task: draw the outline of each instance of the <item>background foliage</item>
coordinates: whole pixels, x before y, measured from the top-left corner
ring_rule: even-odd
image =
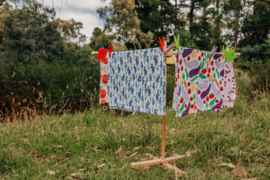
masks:
[[[21,4],[19,0],[2,0],[0,4],[0,85],[0,113],[1,121],[6,121],[8,116],[11,120],[25,116],[34,116],[30,114],[48,114],[79,111],[97,104],[98,100],[99,66],[96,57],[91,56],[91,52],[110,45],[114,45],[114,51],[119,51],[155,47],[159,47],[158,37],[164,37],[169,44],[173,42],[173,35],[180,35],[180,45],[187,47],[210,51],[214,45],[219,46],[219,52],[224,44],[230,47],[237,45],[237,51],[241,53],[241,57],[237,58],[235,66],[238,73],[247,73],[251,78],[246,97],[250,101],[256,97],[255,93],[268,91],[269,87],[268,73],[270,69],[269,63],[270,55],[270,22],[269,18],[270,12],[270,2],[263,0],[187,0],[176,0],[172,1],[166,0],[111,0],[108,6],[96,10],[105,25],[103,29],[95,27],[89,44],[85,43],[87,37],[79,31],[84,27],[82,23],[73,19],[65,21],[55,17],[55,10],[49,7],[45,7],[36,0],[26,0]],[[171,105],[174,86],[174,66],[168,65],[167,105]]]
[[[158,47],[158,37],[165,37],[169,44],[173,42],[173,36],[180,34],[180,45],[209,51],[216,44],[219,52],[224,44],[233,47],[237,41],[237,50],[241,55],[234,64],[239,99],[235,103],[234,108],[223,110],[219,113],[206,112],[173,120],[175,115],[171,108],[174,85],[174,65],[168,65],[167,95],[167,117],[166,148],[167,157],[176,154],[192,154],[192,157],[184,158],[172,164],[188,173],[183,179],[269,179],[269,109],[270,101],[269,97],[270,45],[269,34],[270,28],[270,1],[264,0],[111,0],[109,6],[96,10],[105,24],[104,29],[95,28],[89,44],[84,44],[86,36],[80,32],[84,24],[73,19],[65,21],[55,18],[55,10],[48,7],[44,7],[35,0],[25,0],[22,7],[19,0],[0,0],[0,142],[0,179],[25,179],[64,179],[73,177],[80,179],[175,179],[175,172],[165,170],[156,165],[147,170],[143,169],[132,170],[128,165],[132,162],[144,161],[144,153],[161,154],[161,138],[162,117],[143,113],[132,116],[128,113],[120,115],[97,106],[99,98],[99,66],[96,57],[91,56],[91,51],[114,44],[114,51]],[[222,163],[231,163],[236,166],[232,168],[218,166]],[[38,117],[39,120],[23,123],[19,121]],[[48,115],[64,113],[62,116],[50,116],[43,120]],[[67,112],[77,113],[77,117],[72,115]],[[83,113],[77,111],[90,110]]]

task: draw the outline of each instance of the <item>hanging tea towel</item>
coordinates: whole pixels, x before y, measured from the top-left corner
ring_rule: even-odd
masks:
[[[237,92],[235,78],[233,66],[233,63],[231,62],[225,64],[225,73],[224,86],[224,90],[222,95],[223,97],[223,107],[228,107],[233,108],[234,102],[237,98]]]
[[[165,50],[163,53],[160,48],[153,48],[151,49],[147,49],[130,51],[112,52],[111,57],[108,57],[108,74],[109,80],[108,84],[109,94],[109,107],[113,109],[118,109],[128,111],[132,111],[143,112],[151,114],[160,115],[166,115],[165,94],[166,81],[165,78]]]
[[[107,67],[107,60],[106,56],[107,52],[107,49],[99,49],[98,54],[98,60],[100,63],[100,90],[99,88],[100,94],[100,104],[108,104],[109,100],[108,91],[108,84]]]
[[[237,92],[235,78],[233,66],[234,59],[237,57],[233,48],[231,50],[226,47],[225,49],[224,46],[222,51],[224,55],[226,60],[225,73],[224,87],[223,96],[224,101],[223,103],[223,107],[228,107],[233,108],[234,102],[236,98],[237,100]]]
[[[181,117],[189,114],[196,113],[202,111],[218,111],[221,109],[223,102],[222,94],[223,88],[223,83],[225,62],[225,58],[223,58],[222,53],[216,53],[212,55],[210,52],[187,48],[181,47],[179,49],[179,55],[178,62],[176,66],[176,80],[174,94],[173,108],[176,112],[176,117]]]

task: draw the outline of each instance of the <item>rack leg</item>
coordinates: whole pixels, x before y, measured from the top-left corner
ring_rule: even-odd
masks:
[[[166,116],[163,116],[163,124],[162,139],[162,160],[166,159],[165,158],[165,139],[166,125]]]

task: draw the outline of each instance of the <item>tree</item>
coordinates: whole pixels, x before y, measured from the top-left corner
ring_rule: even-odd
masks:
[[[140,26],[141,30],[145,33],[149,31],[153,32],[154,34],[154,42],[151,46],[159,46],[159,42],[158,38],[160,37],[164,37],[171,40],[173,39],[172,35],[175,31],[175,29],[183,29],[185,24],[186,23],[179,18],[178,17],[178,12],[179,12],[177,4],[174,7],[172,4],[169,0],[161,0],[157,1],[149,0],[136,0],[135,3],[135,9],[137,13],[138,11],[138,17],[141,21]]]
[[[199,48],[194,42],[190,40],[191,36],[190,31],[180,30],[176,30],[175,34],[176,34],[177,37],[179,34],[180,40],[180,45],[184,47],[187,47],[197,49]]]
[[[20,9],[8,9],[2,8],[1,13],[9,12],[9,15],[0,19],[5,24],[2,28],[4,39],[4,45],[0,46],[1,50],[1,59],[15,59],[23,62],[48,60],[50,61],[56,59],[60,57],[64,51],[65,46],[60,34],[57,28],[57,24],[50,19],[54,19],[55,14],[54,10],[43,6],[35,1],[29,2]]]
[[[232,28],[234,32],[233,37],[233,39],[235,50],[237,49],[237,45],[239,36],[240,28],[240,18],[245,15],[245,12],[241,9],[244,9],[244,4],[243,0],[227,0],[229,1],[224,1],[223,12],[224,15],[231,18],[228,18],[227,25],[231,23],[234,25],[230,28]],[[232,22],[229,22],[230,21]]]
[[[194,19],[195,15],[194,14],[196,10],[201,9],[201,3],[205,1],[203,0],[190,0],[190,4],[188,4],[187,5],[186,0],[180,0],[180,6],[181,6],[185,8],[189,8],[190,10],[188,14],[189,20],[189,29],[191,33],[191,39],[195,38],[194,37],[194,29],[193,31],[194,27],[193,27],[194,25]]]
[[[8,0],[9,2],[16,3],[20,2],[20,0]],[[1,6],[6,2],[8,1],[6,0],[0,0],[0,6]]]
[[[140,20],[138,19],[136,10],[134,10],[135,6],[135,1],[133,0],[113,0],[110,2],[110,6],[105,6],[104,8],[100,8],[96,11],[99,13],[100,17],[105,23],[104,32],[112,32],[113,28],[115,28],[116,32],[117,40],[122,43],[130,43],[133,45],[133,49],[142,48],[144,48],[142,42],[138,40],[141,37],[147,37],[147,39],[152,39],[150,38],[154,35],[150,32],[146,34],[141,31],[140,26]],[[144,42],[145,47],[150,47],[151,42],[147,41],[148,42]]]
[[[79,31],[83,28],[83,24],[82,22],[78,22],[73,19],[66,21],[58,18],[54,21],[58,24],[58,28],[60,31],[62,36],[67,42],[71,42],[81,43],[85,41],[86,40],[86,36]]]
[[[194,24],[192,30],[193,28],[193,33],[196,34],[192,41],[191,39],[190,42],[191,41],[195,43],[199,48],[200,49],[211,51],[211,50],[213,46],[212,39],[213,39],[211,27],[212,27],[210,23],[209,22],[209,17],[207,17],[207,12],[205,12],[206,14],[199,18],[200,20],[198,23]],[[190,35],[190,40],[191,38],[191,36]]]
[[[113,42],[116,38],[116,36],[112,34],[113,35],[105,34],[105,33],[101,31],[101,29],[96,27],[93,32],[92,35],[91,39],[90,37],[90,42],[89,46],[94,50],[97,50],[101,48],[101,47],[108,48],[108,46],[112,46],[114,44]]]
[[[253,14],[251,14],[245,17],[243,22],[243,26],[241,27],[241,31],[244,35],[244,39],[239,42],[242,47],[248,45],[248,44],[252,46],[263,44],[265,40],[269,39],[270,29],[270,19],[269,21],[270,13],[270,4],[262,2],[258,2],[252,5],[253,7],[254,5],[254,10]]]

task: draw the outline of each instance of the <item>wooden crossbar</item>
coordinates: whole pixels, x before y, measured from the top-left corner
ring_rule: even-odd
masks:
[[[174,171],[178,174],[176,175],[180,175],[181,176],[187,174],[186,172],[168,163],[164,163],[162,164],[164,168]],[[152,159],[156,160],[160,159],[156,157],[151,154],[147,153],[146,156]],[[184,157],[189,157],[190,155],[185,156],[184,154],[182,157],[181,155],[182,159]],[[176,155],[178,156],[174,156],[176,157],[180,157],[180,155]]]
[[[91,52],[91,55],[98,55],[98,52]]]
[[[167,52],[166,50],[166,56],[169,57],[174,55],[170,53],[173,51],[169,51]],[[98,52],[91,52],[91,55],[98,55]],[[241,56],[241,53],[234,53],[238,56]],[[172,45],[173,45],[173,44],[172,43]],[[175,45],[174,46],[175,48]],[[168,47],[168,49],[169,49],[169,48]]]
[[[162,164],[170,163],[179,159],[181,159],[185,157],[189,157],[184,155],[179,155],[167,158],[163,159],[165,160],[159,158],[155,158],[150,154],[146,154],[146,156],[148,156],[152,158],[154,158],[154,160],[145,161],[139,162],[135,162],[131,163],[131,167],[136,168],[140,167],[141,166],[146,167],[144,168],[149,168],[151,165]]]
[[[172,44],[167,48],[165,52],[166,54],[170,51],[176,46],[174,42],[173,44]]]

